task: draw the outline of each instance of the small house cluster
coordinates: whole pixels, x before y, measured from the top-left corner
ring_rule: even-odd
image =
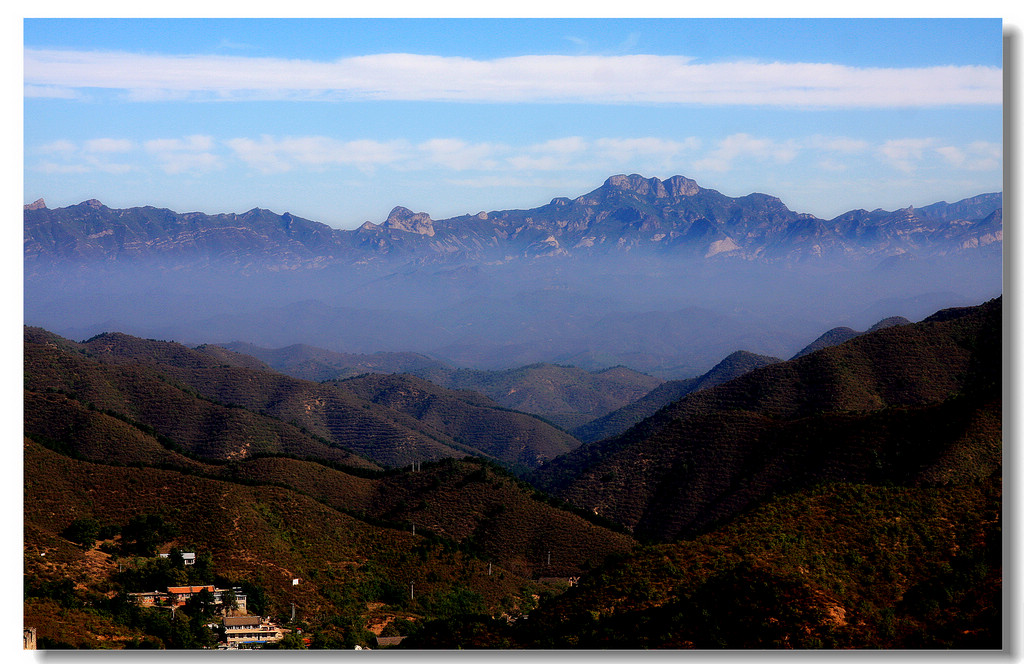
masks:
[[[228,648],[238,648],[239,646],[272,643],[280,641],[289,630],[283,629],[268,619],[257,616],[235,616],[233,617],[225,617],[223,621],[224,633]]]
[[[204,590],[208,591],[214,604],[224,604],[225,595],[230,591],[234,593],[236,608],[225,608],[226,615],[237,614],[245,615],[247,611],[246,596],[239,587],[228,589],[219,589],[212,585],[168,587],[166,592],[157,591],[137,593],[129,593],[129,597],[133,598],[138,604],[145,607],[162,606],[176,608],[184,605],[190,599]]]

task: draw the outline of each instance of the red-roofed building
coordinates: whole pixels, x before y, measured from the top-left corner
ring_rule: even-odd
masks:
[[[228,589],[218,589],[211,585],[200,585],[197,586],[168,587],[166,592],[160,592],[128,593],[140,606],[170,606],[174,608],[182,606],[191,598],[205,589],[211,593],[211,600],[216,605],[222,604],[225,600],[225,595],[230,592],[234,595],[234,608],[225,607],[224,612],[228,614],[247,614],[247,597],[239,587]]]
[[[195,586],[173,587],[168,587],[167,593],[176,597],[175,605],[182,605],[195,595],[199,594],[204,589],[213,595],[215,588],[212,584],[205,586]]]

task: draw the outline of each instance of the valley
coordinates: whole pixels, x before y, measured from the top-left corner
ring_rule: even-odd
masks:
[[[979,307],[941,311],[922,322],[888,325],[788,361],[736,352],[626,432],[584,445],[560,429],[465,389],[451,391],[409,374],[379,373],[316,383],[286,376],[233,351],[105,334],[78,344],[35,327],[25,330],[25,516],[26,614],[47,647],[199,647],[203,639],[161,626],[158,609],[133,608],[127,596],[165,578],[140,553],[129,550],[126,524],[144,514],[164,525],[157,547],[203,552],[207,576],[196,581],[247,588],[263,612],[309,640],[299,647],[375,647],[393,634],[406,637],[397,648],[704,648],[993,647],[999,640],[1001,458],[1000,357],[1001,302],[997,299]],[[86,518],[108,533],[80,544],[69,540],[69,527]],[[357,418],[355,439],[318,414],[319,402],[337,418]],[[779,621],[764,622],[764,611],[783,597],[788,608]],[[528,391],[534,371],[518,374]]]
[[[397,206],[383,222],[347,231],[258,208],[242,214],[180,213],[149,207],[114,210],[94,200],[51,211],[42,201],[25,207],[24,438],[24,616],[43,649],[195,649],[216,647],[232,608],[222,599],[173,600],[171,588],[231,590],[284,635],[264,647],[311,649],[1000,649],[1002,642],[1003,347],[1001,193],[889,212],[854,210],[828,221],[794,211],[765,193],[730,198],[687,179],[617,175],[587,194],[531,209],[484,212],[441,220]],[[139,592],[161,595],[154,606],[138,605]]]

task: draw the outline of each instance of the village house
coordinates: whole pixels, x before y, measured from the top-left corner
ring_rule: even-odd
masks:
[[[237,616],[233,617],[225,617],[223,621],[225,638],[229,648],[236,648],[241,645],[273,643],[281,640],[287,631],[266,619],[256,616]]]
[[[223,604],[226,592],[233,591],[237,608],[227,610],[229,614],[245,615],[247,611],[247,600],[246,596],[239,587],[228,589],[218,589],[211,585],[194,586],[168,587],[166,592],[157,591],[136,593],[129,593],[129,597],[141,606],[147,607],[158,606],[170,606],[176,608],[184,605],[189,599],[198,594],[204,589],[211,593],[211,599],[214,604]]]
[[[196,561],[196,553],[192,552],[182,552],[181,555],[184,565],[194,565]],[[159,557],[165,559],[170,557],[170,553],[158,553]]]
[[[193,586],[171,587],[167,587],[167,594],[175,597],[175,604],[182,605],[194,596],[199,594],[202,590],[206,590],[212,595],[215,591],[214,585],[202,585],[200,586]]]

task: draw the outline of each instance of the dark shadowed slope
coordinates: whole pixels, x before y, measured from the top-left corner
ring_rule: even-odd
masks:
[[[796,359],[818,350],[843,343],[863,333],[844,326],[829,329],[810,344],[801,350],[790,359]],[[871,332],[888,327],[908,324],[912,321],[902,317],[894,316],[880,321],[866,331]]]
[[[618,437],[584,446],[536,472],[535,482],[575,504],[619,522],[650,538],[669,539],[695,532],[734,515],[777,491],[792,490],[824,481],[894,482],[913,486],[962,478],[986,478],[1000,468],[1001,299],[978,307],[942,311],[920,323],[883,329],[798,359],[763,367],[722,385],[690,394]]]
[[[573,435],[583,442],[592,442],[622,433],[635,424],[652,415],[665,406],[692,392],[712,387],[742,375],[756,368],[781,361],[777,358],[752,353],[745,351],[735,351],[705,374],[697,378],[669,381],[657,387],[640,399],[606,415],[578,427],[572,430]]]
[[[411,374],[451,390],[472,390],[487,396],[502,407],[538,415],[563,428],[567,429],[600,416],[638,398],[660,383],[660,379],[620,366],[588,372],[576,367],[542,363],[500,371],[458,369],[418,353],[384,352],[370,354],[340,353],[303,344],[277,349],[262,348],[236,341],[222,347],[259,358],[278,371],[297,378],[319,381],[350,378],[368,373],[387,374],[400,373]],[[206,352],[215,346],[204,346]]]
[[[469,390],[449,390],[422,379],[406,375],[370,374],[332,383],[340,388],[397,413],[413,418],[424,426],[465,446],[482,452],[517,470],[524,471],[578,447],[579,441],[533,415],[503,408],[487,397]]]
[[[617,557],[583,579],[580,585],[530,614],[529,626],[515,632],[521,646],[534,648],[625,649],[998,649],[1005,646],[1002,615],[1001,494],[998,478],[986,481],[938,487],[876,486],[844,483],[827,484],[770,499],[725,525],[692,540],[643,548],[631,556]]]
[[[190,451],[219,458],[243,458],[256,453],[279,452],[314,456],[344,462],[354,454],[388,465],[401,465],[412,461],[473,454],[511,465],[531,467],[557,453],[571,449],[577,442],[562,432],[528,415],[513,415],[493,404],[473,403],[474,418],[463,420],[477,427],[504,431],[514,444],[507,449],[490,439],[487,452],[475,446],[473,433],[455,426],[444,430],[419,421],[415,416],[374,403],[336,384],[318,384],[278,374],[222,363],[224,359],[174,343],[141,339],[117,333],[102,334],[79,345],[34,328],[26,328],[26,392],[60,393],[101,410],[110,411],[147,426]],[[469,404],[455,397],[448,405]]]

